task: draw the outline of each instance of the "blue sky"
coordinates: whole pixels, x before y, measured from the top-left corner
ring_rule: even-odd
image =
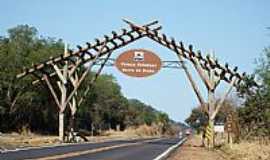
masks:
[[[222,0],[218,1],[210,0],[191,0],[187,1],[177,0],[166,1],[158,0],[138,0],[134,1],[122,0],[115,1],[101,0],[78,0],[74,1],[54,0],[48,0],[44,1],[38,0],[2,0],[0,3],[0,35],[6,35],[6,30],[19,24],[28,24],[36,27],[41,35],[46,36],[60,38],[72,46],[79,44],[83,45],[87,41],[92,41],[97,38],[126,26],[121,20],[123,18],[128,18],[140,24],[148,22],[152,20],[158,20],[163,27],[162,32],[186,44],[193,44],[196,50],[201,50],[204,55],[210,51],[214,51],[217,58],[223,63],[228,62],[232,66],[239,65],[239,70],[251,73],[255,67],[254,60],[260,56],[264,47],[270,45],[270,32],[265,28],[270,26],[270,10],[269,12],[270,1],[266,0]],[[157,74],[150,77],[141,79],[128,77],[119,72],[114,68],[107,68],[103,71],[114,75],[121,86],[124,95],[130,98],[137,98],[148,104],[153,105],[157,109],[168,113],[171,118],[182,121],[190,114],[191,109],[197,106],[198,102],[182,70],[170,69],[163,69]],[[177,60],[176,56],[170,51],[147,39],[143,39],[114,52],[112,57],[116,57],[122,52],[128,49],[139,48],[144,48],[153,51],[160,56],[162,60]],[[206,91],[199,78],[193,70],[193,75],[206,98]],[[218,95],[222,94],[222,89],[227,85],[223,85],[218,91]]]

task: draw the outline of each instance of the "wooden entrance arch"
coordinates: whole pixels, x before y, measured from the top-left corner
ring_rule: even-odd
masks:
[[[162,27],[155,21],[141,26],[127,20],[123,20],[129,25],[128,29],[123,28],[120,32],[112,31],[111,35],[106,35],[101,39],[95,39],[95,43],[86,43],[85,47],[77,46],[78,50],[70,50],[65,47],[64,53],[56,57],[52,57],[40,63],[34,65],[30,68],[24,69],[22,73],[18,74],[16,78],[22,78],[28,75],[34,76],[34,80],[31,84],[44,83],[48,87],[59,109],[59,138],[62,142],[64,139],[64,111],[68,106],[71,110],[73,120],[78,107],[83,101],[85,97],[90,90],[91,86],[86,88],[82,97],[78,97],[77,91],[85,78],[95,64],[99,64],[99,68],[95,75],[91,81],[92,85],[100,74],[106,63],[110,61],[110,57],[113,51],[129,44],[141,38],[146,37],[173,51],[177,56],[179,60],[178,63],[184,71],[202,107],[209,117],[209,126],[213,126],[215,117],[217,114],[225,99],[234,86],[238,90],[240,84],[246,76],[245,73],[241,74],[237,72],[237,67],[230,68],[228,64],[222,65],[217,60],[209,56],[203,57],[200,51],[195,52],[192,45],[185,47],[182,42],[178,42],[173,38],[167,38],[166,34],[159,33]],[[208,96],[207,101],[203,98],[185,63],[190,62],[197,72],[204,83],[208,92]],[[229,83],[229,87],[226,91],[217,105],[215,103],[215,90],[222,80]],[[213,127],[210,127],[209,143],[212,147],[214,144]],[[56,92],[57,88],[53,87],[52,83],[56,83],[60,92]],[[85,63],[89,63],[89,67],[82,67]],[[73,89],[71,91],[67,90],[68,87]]]

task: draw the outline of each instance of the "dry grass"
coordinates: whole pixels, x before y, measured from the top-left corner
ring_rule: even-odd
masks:
[[[225,145],[222,149],[226,154],[228,158],[228,159],[233,160],[270,160],[270,145],[267,145],[261,144],[257,141],[253,141],[255,142],[242,142],[238,144],[233,144],[231,149],[228,145]]]
[[[136,128],[129,128],[123,132],[126,132],[126,134],[132,134],[137,135],[141,137],[148,136],[161,136],[161,132],[159,127],[156,125],[149,126],[145,125],[142,125]]]
[[[59,144],[58,137],[56,136],[49,136],[34,134],[30,132],[26,133],[22,133],[0,134],[0,150],[7,149],[11,149],[27,147],[40,146],[47,146],[55,144]],[[108,131],[104,131],[101,136],[87,137],[90,142],[101,142],[110,140],[131,139],[145,138],[154,137],[160,137],[161,135],[158,126],[154,125],[152,126],[142,125],[138,127],[133,127],[129,128],[124,131],[116,131],[112,130]]]
[[[145,125],[140,125],[142,126],[134,127],[130,127],[123,131],[116,131],[112,130],[106,131],[102,133],[103,136],[112,137],[120,137],[127,138],[134,137],[138,138],[151,137],[161,136],[161,133],[159,127],[156,125],[149,126]]]
[[[238,144],[233,144],[231,148],[228,144],[224,144],[219,148],[215,150],[211,151],[207,150],[206,148],[200,147],[201,142],[200,141],[200,136],[193,136],[170,157],[169,160],[199,160],[203,159],[208,160],[258,160],[270,160],[270,144],[268,143],[263,143],[260,141],[253,141],[249,142],[247,141],[243,141]]]
[[[201,146],[201,141],[200,136],[194,136],[190,138],[170,156],[168,160],[224,160],[224,157],[214,151],[211,151]]]
[[[29,134],[27,135],[15,133],[10,133],[12,134],[1,134],[0,137],[0,149],[13,149],[18,147],[22,147],[39,146],[49,145],[53,144],[58,143],[58,137],[56,136],[45,136],[34,134]]]

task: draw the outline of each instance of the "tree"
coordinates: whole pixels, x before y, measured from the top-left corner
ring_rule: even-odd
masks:
[[[0,127],[3,131],[12,130],[18,130],[24,126],[28,126],[29,129],[34,128],[42,122],[41,117],[45,115],[51,116],[46,113],[42,114],[42,107],[45,107],[46,111],[48,106],[52,105],[48,101],[43,99],[45,93],[43,88],[30,85],[31,83],[31,78],[27,77],[23,79],[19,80],[16,79],[16,74],[18,74],[24,66],[30,66],[32,62],[36,62],[40,61],[46,57],[55,55],[61,51],[63,51],[63,44],[61,40],[56,41],[52,39],[39,38],[37,34],[37,29],[34,28],[27,25],[20,25],[16,27],[8,30],[8,37],[1,37],[0,42],[0,94],[1,98],[0,102],[1,110]],[[42,116],[39,116],[40,113]]]
[[[209,125],[208,124],[208,114],[201,108],[203,107],[198,106],[192,110],[192,112],[188,118],[184,121],[191,127],[195,129],[199,132],[203,131],[205,126]],[[215,118],[215,123],[224,123],[226,122],[226,118],[228,114],[236,111],[237,106],[235,102],[231,99],[226,99],[223,104],[220,110]],[[220,99],[217,99],[216,102],[217,104]]]
[[[203,111],[201,108],[198,107],[193,109],[191,114],[190,115],[185,121],[189,126],[195,129],[199,132],[203,130],[205,128],[202,128],[208,124],[208,115],[204,112]]]
[[[254,72],[253,76],[246,78],[244,85],[241,86],[240,95],[245,98],[244,103],[242,107],[238,109],[238,113],[241,129],[242,135],[248,136],[270,136],[270,48],[265,48],[263,52],[265,52],[263,56],[256,60],[257,67]],[[254,85],[254,79],[255,75],[260,82],[261,82],[260,86]]]
[[[160,112],[158,113],[157,114],[157,123],[161,124],[161,129],[163,134],[164,133],[168,130],[170,126],[169,121],[170,123],[170,120],[167,114],[165,113]]]

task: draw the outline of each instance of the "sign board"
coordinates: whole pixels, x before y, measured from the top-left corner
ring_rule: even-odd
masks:
[[[214,127],[214,131],[218,133],[223,133],[224,131],[224,125],[215,125]]]
[[[160,70],[162,63],[160,59],[157,55],[150,51],[143,49],[134,49],[126,51],[124,53],[120,54],[116,60],[115,65],[118,69],[121,72],[129,76],[136,77],[146,77],[155,74]]]

